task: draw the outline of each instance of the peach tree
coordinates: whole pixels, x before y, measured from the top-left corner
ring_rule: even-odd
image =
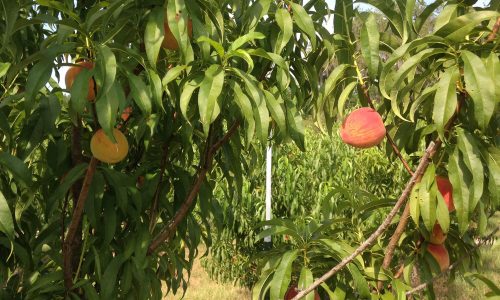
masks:
[[[431,4],[418,16],[413,15],[414,1],[394,1],[394,5],[381,1],[368,1],[386,15],[388,29],[382,34],[374,30],[373,18],[368,16],[359,38],[351,35],[351,23],[354,13],[352,1],[338,1],[333,12],[324,0],[302,1],[240,0],[99,1],[43,0],[1,0],[0,103],[0,297],[10,299],[116,299],[161,299],[162,293],[186,290],[194,257],[202,240],[210,248],[214,229],[224,227],[221,200],[213,196],[214,186],[221,183],[232,187],[229,197],[237,197],[242,191],[241,174],[256,167],[242,155],[260,151],[271,135],[274,143],[293,142],[303,148],[302,114],[312,111],[330,130],[356,87],[360,105],[374,105],[395,141],[387,145],[420,157],[427,141],[436,140],[425,155],[424,164],[435,158],[412,195],[408,210],[425,236],[437,220],[444,232],[454,232],[452,259],[471,249],[472,238],[482,234],[487,216],[497,204],[498,169],[494,139],[496,127],[494,112],[498,98],[498,40],[496,36],[497,0],[487,9],[473,9],[469,4],[449,1],[442,11],[435,32],[421,34],[419,28],[442,2]],[[278,257],[261,286],[264,295],[270,283],[272,296],[283,297],[290,282],[290,274],[297,249]],[[378,256],[358,258],[357,273],[325,283],[332,289],[351,286],[351,275],[359,282],[373,282],[363,265],[381,266]],[[450,219],[438,193],[434,178],[436,172],[451,178],[456,214]],[[299,289],[303,289],[322,274],[304,264]],[[408,284],[399,278],[383,286],[404,292]],[[334,13],[335,34],[331,34],[323,23]],[[421,249],[419,242],[407,234],[408,248]],[[333,61],[335,68],[323,82],[321,75]],[[422,173],[425,166],[416,170],[411,186]],[[385,271],[391,278],[390,259]],[[352,251],[334,256],[339,260]],[[68,66],[77,71],[62,73]],[[415,261],[404,262],[408,270]],[[390,225],[386,221],[378,234]],[[403,206],[404,198],[394,208]]]
[[[213,228],[222,228],[221,200],[212,196],[213,187],[223,181],[241,192],[240,175],[253,166],[241,159],[242,153],[254,153],[265,146],[271,130],[275,142],[294,142],[302,148],[303,142],[302,110],[310,111],[318,99],[320,91],[319,73],[334,56],[333,37],[322,26],[329,13],[325,1],[298,3],[289,1],[245,0],[216,1],[212,0],[83,1],[61,0],[13,1],[1,0],[0,19],[1,48],[0,54],[0,298],[5,299],[161,299],[163,293],[183,291],[187,287],[193,260],[202,241],[210,248]],[[218,178],[213,169],[222,170],[223,176]]]
[[[281,299],[298,285],[299,292],[292,299],[314,299],[314,292],[333,299],[405,299],[409,297],[435,297],[432,287],[435,280],[448,274],[459,274],[478,264],[478,247],[490,240],[492,233],[486,231],[487,219],[499,209],[499,189],[498,114],[500,65],[497,33],[500,26],[499,1],[492,1],[486,6],[473,6],[476,1],[436,1],[417,9],[417,1],[389,1],[363,0],[356,3],[370,6],[369,10],[356,9],[353,1],[337,1],[334,10],[334,47],[336,51],[334,66],[321,87],[315,106],[318,120],[333,135],[356,148],[364,148],[380,145],[390,159],[399,160],[411,176],[398,199],[377,226],[355,227],[355,217],[346,219],[348,208],[341,208],[333,213],[333,218],[322,220],[300,220],[278,219],[261,223],[260,227],[267,226],[256,238],[270,235],[281,236],[273,249],[261,257],[261,275],[253,290],[253,299]],[[498,286],[480,274],[468,274],[487,283],[493,289],[487,296],[498,296]],[[353,31],[355,19],[363,21],[358,33]],[[342,120],[339,131],[335,124],[338,119]],[[364,107],[347,114],[359,105]],[[401,207],[405,208],[396,219]]]

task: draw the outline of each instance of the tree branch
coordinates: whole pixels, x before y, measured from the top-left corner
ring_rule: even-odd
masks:
[[[239,121],[236,121],[222,138],[210,147],[206,152],[202,161],[202,165],[198,172],[196,179],[188,195],[174,216],[162,231],[154,239],[149,246],[147,254],[150,255],[163,243],[169,241],[175,234],[177,227],[186,216],[189,210],[194,202],[205,179],[212,166],[212,160],[217,151],[227,142],[237,130],[239,126]],[[211,139],[207,139],[207,148],[209,145]]]
[[[498,32],[500,28],[500,17],[499,17],[494,25],[492,29],[492,31],[488,36],[486,40],[486,42],[491,42],[495,39]]]
[[[402,193],[393,208],[382,223],[369,238],[360,245],[355,251],[318,279],[311,285],[296,295],[292,300],[296,300],[300,299],[313,290],[351,262],[360,254],[370,247],[376,240],[380,236],[387,230],[390,225],[392,220],[399,210],[410,194],[413,187],[417,181],[417,178],[423,174],[427,168],[430,162],[430,160],[434,155],[437,149],[436,144],[432,141],[427,148],[424,155],[423,155],[417,168],[412,176],[407,183]]]
[[[98,162],[98,160],[94,157],[92,157],[88,166],[87,170],[78,199],[73,211],[73,215],[69,225],[68,231],[65,239],[63,245],[63,265],[64,279],[66,290],[68,291],[72,288],[73,284],[72,275],[72,257],[73,251],[72,247],[75,241],[75,238],[78,232],[84,208],[84,205],[88,195],[89,189],[93,179]]]

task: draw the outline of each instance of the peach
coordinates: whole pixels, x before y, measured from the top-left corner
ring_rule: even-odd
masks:
[[[290,286],[285,295],[285,300],[290,300],[294,298],[299,292],[297,285],[294,285]],[[321,300],[318,292],[315,289],[314,294],[314,300]]]
[[[455,209],[453,201],[453,197],[452,192],[453,188],[450,181],[449,182],[448,178],[437,176],[436,179],[437,186],[439,191],[443,197],[450,213],[451,212],[455,210]]]
[[[433,244],[440,245],[444,243],[446,239],[447,236],[446,235],[443,231],[441,227],[438,223],[436,223],[433,228],[432,232],[431,232],[429,241]]]
[[[450,261],[448,252],[445,246],[443,245],[437,245],[429,243],[427,246],[427,250],[434,258],[438,263],[442,272],[446,270],[450,265]]]
[[[126,107],[123,111],[121,115],[121,118],[124,122],[127,121],[132,113],[133,110],[131,106],[127,106],[129,107]]]
[[[348,115],[341,125],[340,134],[342,141],[345,143],[358,148],[369,148],[378,145],[383,139],[386,133],[386,130],[382,119],[378,112],[371,108],[367,107],[363,107],[355,110]]]
[[[121,161],[127,156],[129,147],[128,142],[124,134],[118,129],[114,128],[113,133],[117,143],[113,143],[111,139],[105,134],[104,130],[100,129],[95,132],[91,139],[90,145],[91,151],[94,157],[103,162],[113,164]]]
[[[85,68],[90,70],[94,68],[94,63],[89,61],[82,61],[75,63],[79,66],[71,66],[68,70],[65,76],[65,79],[66,89],[70,90],[74,82],[81,71]],[[87,100],[91,102],[95,101],[95,95],[94,82],[93,78],[90,78],[88,84],[88,89]]]
[[[165,12],[164,23],[164,38],[162,42],[162,47],[171,50],[178,50],[179,47],[178,43],[170,29],[167,19],[167,15]],[[187,28],[188,30],[188,34],[189,38],[192,38],[193,32],[193,28],[192,21],[188,20]],[[180,17],[178,14],[176,17],[176,21],[179,21]]]

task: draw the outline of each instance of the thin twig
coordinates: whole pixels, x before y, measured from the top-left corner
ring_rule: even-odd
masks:
[[[239,126],[239,121],[236,121],[222,138],[210,147],[206,153],[204,158],[202,167],[199,170],[195,181],[190,191],[181,206],[177,211],[174,216],[161,232],[157,235],[148,248],[148,255],[152,254],[161,244],[171,239],[174,235],[178,226],[186,216],[189,210],[194,202],[205,179],[212,166],[212,160],[217,151],[230,139],[237,130]],[[209,147],[210,140],[207,138],[207,147]]]
[[[495,39],[498,32],[500,28],[500,17],[498,17],[497,20],[492,29],[492,31],[488,36],[486,40],[486,42],[490,42],[494,40]]]
[[[72,275],[72,247],[76,237],[83,213],[85,201],[87,200],[88,192],[94,176],[98,161],[95,157],[92,157],[88,166],[86,174],[83,182],[81,191],[79,195],[78,200],[74,209],[72,218],[70,222],[67,234],[63,244],[63,258],[64,278],[66,290],[68,291],[72,288],[73,284]]]
[[[405,188],[394,206],[380,226],[375,231],[375,232],[347,257],[345,258],[338,264],[305,289],[297,294],[292,300],[299,300],[335,274],[349,263],[353,261],[357,256],[369,248],[376,240],[380,236],[387,230],[396,214],[408,197],[419,176],[425,172],[430,162],[430,158],[435,154],[436,146],[434,142],[431,142],[427,148],[424,155],[423,155],[417,168],[412,176],[407,183]]]

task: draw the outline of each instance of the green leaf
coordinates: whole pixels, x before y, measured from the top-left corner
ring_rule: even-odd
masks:
[[[448,166],[448,173],[449,179],[453,187],[453,199],[458,221],[459,231],[463,234],[467,230],[471,213],[470,206],[470,199],[471,197],[469,188],[472,184],[472,177],[459,152],[458,148],[455,149],[449,159]]]
[[[177,0],[173,1],[167,1],[167,20],[169,27],[171,31],[178,43],[181,56],[181,63],[187,65],[194,60],[194,53],[190,42],[190,38],[188,34],[188,26],[187,26],[189,18],[188,14],[188,10],[185,5],[185,0]]]
[[[374,80],[378,74],[379,60],[380,62],[379,51],[379,44],[380,36],[377,23],[374,14],[370,14],[366,21],[363,25],[361,29],[360,36],[360,40],[361,52],[365,62],[368,68],[368,72],[371,79]]]
[[[266,293],[273,278],[272,273],[273,275],[273,271],[274,270],[270,269],[269,270],[265,270],[260,276],[260,278],[257,282],[252,289],[252,300],[264,300],[265,298]]]
[[[235,101],[239,108],[244,118],[247,125],[246,131],[247,145],[251,144],[255,131],[255,121],[253,117],[252,105],[246,94],[242,90],[240,86],[236,83],[232,81],[231,85],[235,94]]]
[[[249,73],[253,70],[254,66],[253,60],[248,52],[242,49],[238,49],[227,53],[226,59],[228,59],[232,57],[239,57],[243,59],[248,64],[248,68],[247,72]]]
[[[200,43],[205,42],[210,44],[216,51],[220,58],[222,58],[225,56],[225,52],[223,47],[221,44],[214,40],[206,36],[202,36],[198,38],[197,42]]]
[[[492,51],[486,60],[485,64],[490,77],[495,86],[494,85],[495,94],[494,98],[497,105],[500,101],[500,60],[498,56]]]
[[[459,149],[463,156],[464,162],[470,172],[472,176],[472,187],[470,188],[471,192],[471,201],[469,207],[470,211],[474,211],[477,204],[481,198],[483,194],[484,176],[485,173],[481,159],[481,154],[477,143],[473,135],[466,131],[462,129],[458,129],[457,144]]]
[[[246,31],[243,32],[249,32],[254,31],[261,18],[263,18],[267,13],[269,9],[270,5],[272,1],[270,0],[259,0],[254,2],[250,8],[245,11],[244,19],[245,21],[245,27]]]
[[[444,233],[447,233],[449,230],[450,221],[449,212],[448,208],[441,193],[437,191],[437,184],[433,184],[432,188],[434,189],[434,193],[437,197],[437,202],[436,219]]]
[[[298,250],[297,249],[293,250],[290,250],[284,253],[278,266],[273,276],[270,289],[270,299],[283,299],[290,283],[291,277],[292,267],[293,261],[297,258],[298,254]]]
[[[394,34],[398,35],[401,38],[403,38],[404,32],[403,17],[404,15],[400,12],[395,10],[395,6],[393,1],[379,0],[362,0],[361,2],[369,4],[373,6],[382,12],[386,16],[389,21],[391,26],[394,30]]]
[[[124,99],[125,97],[124,93],[121,86],[116,82],[107,93],[96,102],[96,110],[99,123],[106,134],[114,143],[115,139],[113,135],[113,129],[115,125],[117,113],[119,105],[119,99]]]
[[[356,87],[357,83],[356,81],[349,83],[342,91],[339,97],[338,102],[337,108],[340,117],[343,117],[343,113],[345,104],[353,90]]]
[[[173,67],[170,69],[168,71],[165,75],[162,80],[163,89],[166,91],[168,89],[167,85],[178,77],[187,67],[186,65],[179,65],[174,67]]]
[[[436,18],[435,21],[434,32],[435,32],[448,23],[453,19],[457,18],[457,9],[458,5],[456,4],[447,4],[442,10]]]
[[[465,88],[473,100],[474,108],[474,116],[480,128],[484,130],[488,125],[495,109],[495,84],[487,71],[483,61],[477,56],[471,52],[463,50],[461,56],[464,62],[464,72]]]
[[[5,63],[1,62],[0,65],[0,78],[2,78],[7,72],[11,65],[11,63]]]
[[[162,7],[158,7],[151,10],[149,15],[145,30],[144,39],[145,46],[147,57],[149,61],[152,66],[156,66],[157,59],[159,54],[165,33],[164,32],[164,12]]]
[[[337,66],[330,74],[325,81],[323,86],[322,87],[322,92],[317,103],[317,107],[322,110],[326,100],[335,88],[337,83],[343,76],[349,65],[345,64],[344,64]]]
[[[352,263],[348,265],[348,268],[352,276],[355,288],[361,298],[368,298],[370,297],[370,293],[368,283],[364,276],[362,275],[360,271],[356,265]]]
[[[51,59],[47,57],[45,57],[39,62],[30,70],[27,78],[25,87],[26,87],[25,97],[26,101],[26,110],[31,110],[32,101],[33,101],[37,94],[45,85],[49,81],[51,74],[53,63]]]
[[[264,39],[266,36],[262,33],[253,31],[237,38],[230,46],[227,52],[234,51],[240,48],[245,44],[250,41],[252,41],[256,39]]]
[[[308,267],[304,266],[303,266],[301,270],[299,279],[298,284],[298,288],[299,290],[303,290],[310,286],[313,282],[314,280],[312,272]],[[303,299],[308,300],[314,300],[315,296],[315,292],[313,291],[305,296]]]
[[[420,183],[419,182],[414,185],[414,186],[411,192],[409,200],[410,210],[410,214],[413,220],[418,227],[419,222],[420,214],[419,191],[420,187]]]
[[[277,126],[282,134],[285,135],[287,131],[286,123],[285,114],[281,105],[272,93],[268,92],[270,91],[263,90],[268,109],[274,121],[276,122]]]
[[[151,89],[152,98],[155,103],[157,107],[165,111],[162,100],[163,95],[163,91],[162,82],[158,74],[154,70],[150,69],[149,68],[148,72]]]
[[[205,72],[203,80],[200,85],[200,89],[198,95],[198,103],[200,118],[205,134],[208,135],[210,125],[217,117],[220,112],[219,105],[217,101],[220,94],[221,94],[224,81],[225,72],[221,65],[211,65]]]
[[[23,161],[16,157],[6,152],[0,152],[0,165],[4,167],[6,170],[11,172],[15,181],[21,183],[23,186],[28,188],[31,187],[32,181],[32,173]]]
[[[14,239],[14,225],[11,212],[7,202],[4,196],[0,190],[0,231],[3,232],[12,242]]]
[[[74,167],[69,171],[61,182],[57,187],[50,197],[48,201],[50,204],[63,198],[66,193],[75,182],[82,177],[85,172],[87,168],[88,164],[83,163]]]
[[[437,206],[435,191],[431,188],[434,181],[435,176],[435,172],[434,165],[430,165],[427,169],[422,178],[421,183],[419,190],[419,198],[420,214],[422,217],[424,224],[428,231],[432,231],[436,220],[436,204]]]
[[[106,95],[113,86],[115,80],[116,74],[117,65],[116,58],[114,54],[108,46],[104,45],[100,45],[97,47],[96,74],[95,78],[100,89],[98,91],[99,93],[97,101],[101,98],[106,96]]]
[[[144,82],[140,77],[128,72],[127,71],[127,75],[131,89],[131,93],[135,102],[141,110],[146,116],[150,116],[152,109],[152,105],[151,100],[150,91]]]
[[[477,25],[483,21],[499,17],[499,13],[495,11],[475,11],[451,20],[435,32],[435,35],[443,37],[452,41],[457,42],[463,41],[466,37]]]
[[[309,37],[313,51],[316,47],[316,31],[314,27],[314,23],[311,17],[308,13],[302,6],[298,4],[293,2],[289,2],[292,8],[293,13],[292,18],[297,26]]]
[[[293,23],[292,19],[288,10],[283,8],[276,9],[275,18],[277,23],[280,28],[280,31],[278,35],[277,40],[275,44],[274,51],[275,53],[280,54],[283,49],[288,43],[293,35]]]
[[[124,262],[124,258],[120,253],[110,261],[105,270],[100,284],[101,288],[101,299],[111,299],[116,288],[116,284],[118,277],[118,273],[121,267]]]
[[[435,55],[446,53],[446,51],[442,49],[425,49],[414,55],[403,63],[397,72],[390,74],[388,77],[386,88],[390,89],[391,108],[396,115],[402,119],[406,120],[401,114],[399,109],[398,96],[399,91],[403,88],[402,85],[405,85],[404,81],[411,72],[420,64],[425,60]]]
[[[187,112],[189,104],[190,101],[193,93],[197,88],[199,88],[204,78],[201,76],[199,76],[187,82],[183,85],[182,92],[180,98],[180,108],[181,112],[185,118],[189,121]]]
[[[488,183],[488,189],[491,197],[494,204],[499,205],[500,203],[500,195],[498,192],[500,189],[500,150],[496,147],[492,147],[485,151],[484,152],[484,157],[486,157],[489,178]]]
[[[94,75],[94,71],[86,68],[82,68],[82,69],[74,81],[71,87],[70,92],[71,96],[70,101],[71,108],[78,114],[83,114],[86,107],[88,103],[87,97],[89,92],[89,80],[93,80],[92,77]]]
[[[441,135],[441,139],[444,140],[444,128],[446,124],[455,112],[457,106],[456,83],[459,75],[457,67],[453,67],[446,70],[440,77],[437,87],[434,99],[433,113],[432,117],[437,126],[438,133]]]

